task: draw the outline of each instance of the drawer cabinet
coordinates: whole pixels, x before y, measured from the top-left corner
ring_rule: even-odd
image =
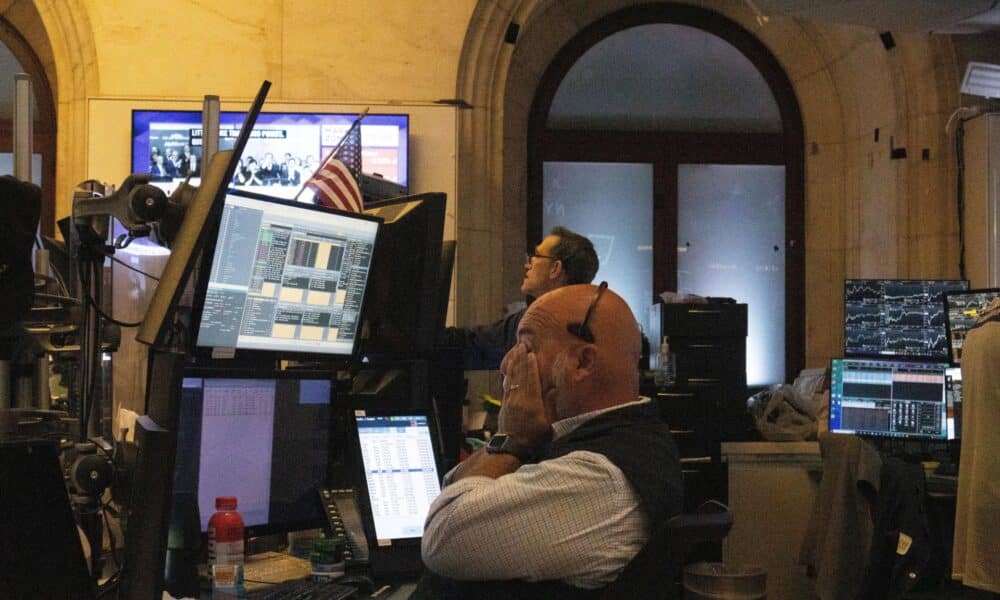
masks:
[[[663,335],[669,338],[671,352],[676,355],[677,385],[682,391],[692,393],[703,399],[702,416],[705,420],[700,429],[714,437],[713,442],[749,439],[750,427],[745,408],[746,392],[746,355],[747,305],[732,303],[707,303],[703,304],[656,304],[652,306],[650,315],[652,363],[657,364],[659,342]]]

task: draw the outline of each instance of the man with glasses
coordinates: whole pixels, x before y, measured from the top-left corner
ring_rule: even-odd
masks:
[[[503,358],[504,399],[499,416],[499,431],[488,444],[446,475],[444,488],[429,510],[422,542],[423,559],[427,569],[414,598],[596,598],[667,521],[682,509],[682,481],[677,449],[653,402],[638,395],[640,330],[626,302],[604,284],[564,286],[541,296],[528,308],[518,326],[516,345]]]
[[[520,290],[524,295],[536,298],[547,292],[567,285],[591,283],[599,267],[598,258],[590,239],[563,227],[556,227],[536,246],[527,250],[524,266],[525,271]],[[490,325],[468,328],[448,328],[446,335],[446,345],[463,348],[463,368],[470,370],[494,370],[498,368],[503,357],[515,344],[517,327],[526,309],[521,309]]]

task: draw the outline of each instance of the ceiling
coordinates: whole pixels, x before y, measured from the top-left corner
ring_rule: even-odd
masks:
[[[980,33],[1000,29],[1000,1],[996,0],[743,0],[758,16],[790,16],[808,21],[841,23],[865,26],[881,31],[951,33]]]

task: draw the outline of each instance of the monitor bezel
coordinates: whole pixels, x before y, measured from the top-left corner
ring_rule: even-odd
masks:
[[[181,118],[188,116],[196,117],[197,121],[191,124],[196,127],[202,127],[201,111],[190,109],[176,109],[134,108],[131,112],[130,129],[131,133],[130,142],[130,165],[132,173],[149,173],[149,165],[136,164],[136,139],[141,132],[137,117],[144,113],[156,113],[177,115]],[[405,181],[393,183],[409,188],[411,176],[412,116],[408,113],[367,113],[363,119],[388,117],[393,118],[402,117],[405,121],[405,145],[402,149],[405,153],[405,167],[402,174]],[[260,118],[275,115],[283,117],[343,117],[351,121],[359,116],[357,112],[312,112],[296,110],[292,111],[272,111],[261,111],[255,121],[255,128]],[[220,127],[224,126],[224,120],[227,116],[236,115],[243,115],[245,119],[246,112],[235,110],[220,111]],[[147,154],[150,150],[148,141],[149,127],[146,122]],[[321,162],[324,157],[317,156],[317,160]],[[362,149],[365,142],[362,138]],[[243,157],[238,155],[237,161]],[[182,176],[177,180],[183,180]]]
[[[440,481],[444,474],[442,470],[440,430],[432,409],[416,407],[402,408],[384,408],[354,407],[348,416],[351,442],[349,459],[351,464],[351,475],[364,530],[372,551],[381,546],[376,534],[374,520],[371,508],[371,499],[368,492],[366,473],[362,453],[360,435],[356,418],[359,412],[364,412],[366,417],[426,416],[430,432],[431,442],[436,471],[438,476],[439,492],[444,491]],[[420,546],[422,537],[390,538],[390,545],[403,547]]]
[[[327,427],[327,446],[328,454],[325,481],[317,482],[316,488],[317,492],[330,484],[332,476],[333,459],[331,452],[334,446],[336,431],[334,415],[337,409],[336,394],[336,382],[329,370],[305,369],[293,369],[262,371],[258,368],[243,367],[229,368],[215,366],[191,365],[185,367],[183,378],[216,379],[292,380],[297,381],[322,380],[330,381],[329,416]],[[303,520],[245,526],[245,537],[249,538],[263,535],[280,534],[324,527],[327,522],[322,510],[317,508],[317,517]],[[207,543],[207,531],[200,531],[203,548]]]
[[[447,195],[442,192],[424,192],[366,203],[364,213],[370,214],[399,205],[419,203],[412,212],[419,211],[427,217],[440,213],[440,239],[430,237],[436,233],[437,221],[424,223],[428,227],[420,231],[419,251],[424,259],[417,273],[421,278],[416,287],[410,286],[410,293],[416,293],[415,314],[410,315],[412,327],[387,334],[379,329],[378,318],[388,315],[398,317],[398,311],[391,309],[378,313],[365,315],[367,334],[363,351],[367,357],[379,361],[418,356],[428,356],[433,353],[435,343],[441,335],[438,322],[440,304],[438,296],[442,292],[450,296],[450,281],[448,291],[440,289],[441,261],[445,241],[444,236],[445,222],[447,218]],[[391,277],[380,282],[377,290],[384,294],[392,291],[393,284],[391,279],[395,269],[388,265],[393,258],[386,253],[390,250],[397,250],[397,240],[414,241],[404,235],[412,227],[408,214],[400,218],[386,221],[383,228],[384,234],[379,243],[378,256],[373,263],[373,270],[378,274]],[[404,242],[404,248],[409,251],[413,248]],[[397,323],[390,318],[387,322],[390,326]],[[379,298],[391,303],[392,298]]]
[[[947,422],[944,423],[944,435],[934,436],[922,434],[898,433],[881,433],[867,430],[863,431],[838,429],[832,429],[833,410],[830,410],[833,402],[835,365],[837,361],[900,363],[908,363],[922,367],[939,366],[944,375],[950,366],[947,362],[939,361],[895,360],[890,358],[876,357],[845,357],[831,359],[830,366],[830,404],[827,411],[827,429],[830,433],[838,435],[853,435],[863,438],[881,440],[893,440],[910,442],[935,443],[954,441],[948,437]],[[945,418],[947,418],[947,388],[943,387],[943,396],[941,402],[945,409]],[[947,382],[942,385],[946,386]]]
[[[844,338],[842,347],[844,358],[849,359],[878,359],[901,362],[936,363],[948,362],[950,355],[950,347],[947,355],[938,357],[930,356],[915,356],[900,354],[878,354],[849,352],[847,345],[847,313],[846,308],[847,304],[846,293],[847,285],[852,282],[950,282],[964,284],[967,290],[970,284],[968,279],[938,279],[892,278],[844,278],[841,305],[843,309],[843,328]],[[947,314],[945,317],[947,327]]]
[[[255,364],[266,364],[284,360],[325,361],[341,364],[355,364],[359,358],[362,344],[362,326],[368,302],[371,270],[370,265],[358,318],[358,325],[350,354],[335,354],[324,351],[310,352],[243,348],[225,349],[225,356],[216,355],[217,347],[199,346],[197,342],[205,299],[221,223],[222,211],[220,207],[219,218],[215,220],[204,246],[200,268],[202,274],[196,283],[190,321],[190,353],[199,361],[205,364],[215,364],[220,368],[233,361],[245,361]],[[378,223],[373,248],[373,259],[383,227],[381,218],[366,214],[339,210],[318,205],[292,201],[250,192],[228,188],[224,196],[233,195],[268,202],[289,207],[342,216]],[[225,198],[219,205],[224,208]]]
[[[946,292],[944,297],[946,316],[946,334],[949,347],[948,359],[951,366],[956,367],[962,366],[960,360],[955,360],[954,353],[954,349],[951,344],[952,340],[952,331],[949,306],[950,297],[964,295],[990,293],[995,294],[1000,298],[1000,288],[990,288],[969,289],[961,291]]]

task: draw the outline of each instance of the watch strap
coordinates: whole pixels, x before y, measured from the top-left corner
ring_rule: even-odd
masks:
[[[530,461],[532,454],[529,450],[516,442],[513,437],[507,434],[498,433],[493,436],[486,447],[486,452],[492,454],[509,454],[514,456],[522,462],[526,462]]]

